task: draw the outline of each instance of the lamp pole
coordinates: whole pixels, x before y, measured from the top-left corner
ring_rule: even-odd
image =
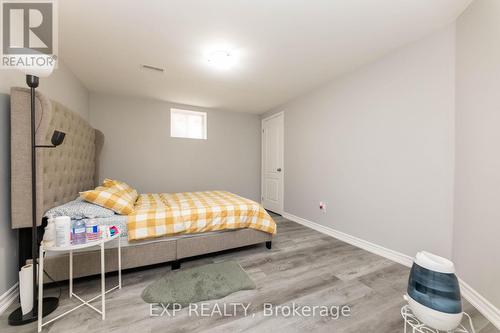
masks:
[[[37,179],[36,148],[54,148],[62,143],[64,139],[65,133],[57,131],[54,131],[52,138],[52,145],[36,145],[36,89],[39,84],[39,77],[31,74],[26,74],[26,82],[30,90],[31,117],[31,171],[32,227],[32,256],[33,274],[32,278],[33,288],[33,309],[28,313],[23,315],[21,306],[11,313],[8,319],[9,325],[16,326],[27,324],[38,320],[38,301],[43,303],[42,307],[43,311],[42,316],[45,316],[51,313],[58,307],[59,299],[55,297],[48,297],[41,299],[37,299],[37,280],[38,246],[37,217]],[[38,274],[45,274],[41,270]]]
[[[37,174],[36,161],[36,126],[35,97],[35,90],[39,84],[39,77],[32,75],[26,75],[26,84],[30,87],[31,103],[31,154],[32,194],[32,249],[33,271],[33,308],[32,312],[35,317],[37,313],[37,307],[35,306],[37,303],[37,283],[36,285],[37,274],[38,244],[37,221],[36,174]]]

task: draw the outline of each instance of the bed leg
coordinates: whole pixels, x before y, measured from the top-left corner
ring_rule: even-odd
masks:
[[[178,260],[174,261],[173,261],[171,265],[171,269],[173,270],[177,270],[180,269],[181,265],[181,262]]]
[[[266,243],[266,247],[267,249],[271,249],[272,247],[272,241],[267,241]]]

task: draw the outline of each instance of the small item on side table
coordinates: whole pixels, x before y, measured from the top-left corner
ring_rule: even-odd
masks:
[[[99,226],[95,218],[94,217],[90,217],[85,221],[86,237],[87,241],[97,241],[100,239]]]
[[[70,246],[71,244],[71,221],[70,217],[66,216],[59,216],[61,217],[57,217],[54,219],[56,234],[56,246],[60,247],[65,246]]]
[[[101,239],[104,239],[112,237],[120,233],[119,229],[115,226],[113,226],[99,225],[98,229],[99,231],[99,235]]]
[[[105,239],[110,237],[110,233],[109,226],[104,225],[100,225],[99,227],[99,231],[100,237],[101,239]]]
[[[73,222],[72,233],[72,244],[74,245],[81,244],[85,244],[87,240],[86,237],[86,228],[84,220],[80,219],[78,219]]]
[[[110,237],[111,237],[119,233],[119,231],[117,227],[116,226],[112,226],[108,229],[110,229]]]
[[[43,242],[47,247],[51,247],[55,246],[56,242],[56,233],[55,220],[51,215],[48,219],[48,222],[44,232],[43,238]]]
[[[99,225],[98,230],[99,228],[99,235],[100,239],[101,239],[105,238],[106,232],[106,226],[102,225]]]

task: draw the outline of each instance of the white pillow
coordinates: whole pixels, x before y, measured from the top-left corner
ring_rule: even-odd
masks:
[[[98,218],[104,218],[114,216],[115,214],[112,210],[86,201],[79,197],[74,200],[59,206],[49,209],[45,214],[46,217],[68,216],[72,219],[80,219],[93,217]]]

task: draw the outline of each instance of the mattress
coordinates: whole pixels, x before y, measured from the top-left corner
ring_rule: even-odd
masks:
[[[128,217],[128,240],[140,240],[161,237],[168,235],[193,234],[214,231],[250,228],[274,235],[276,231],[276,224],[262,206],[256,202],[226,191],[204,191],[200,192],[165,193],[151,194],[141,194],[137,200],[133,212]]]

